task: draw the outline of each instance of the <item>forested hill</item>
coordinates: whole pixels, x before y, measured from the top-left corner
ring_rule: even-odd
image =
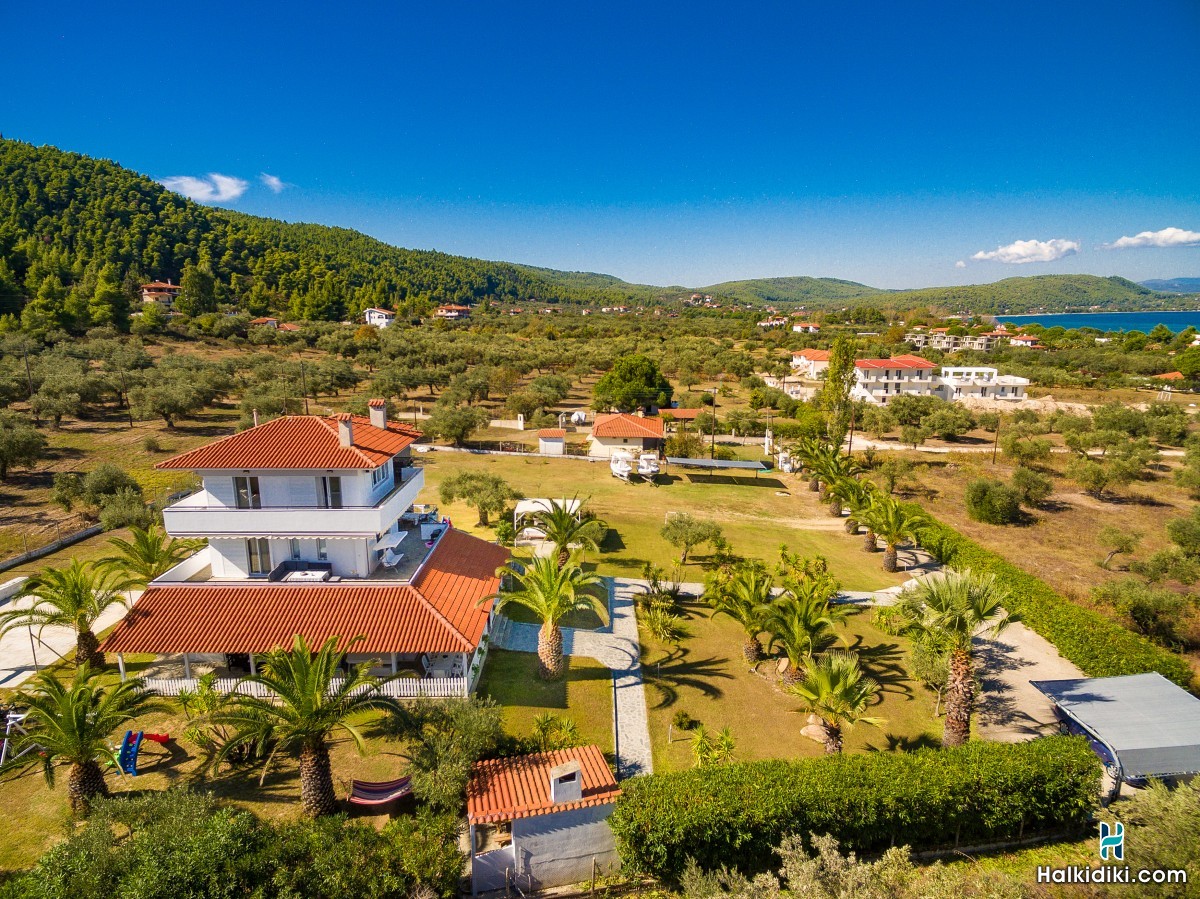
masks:
[[[422,312],[434,303],[475,301],[617,303],[646,295],[616,280],[610,285],[547,279],[530,268],[424,251],[400,249],[351,230],[318,225],[294,224],[203,206],[168,191],[153,180],[106,161],[11,140],[0,140],[0,314],[25,312],[25,319],[68,326],[88,317],[92,324],[125,316],[141,282],[158,279],[189,282],[184,310],[203,313],[227,302],[257,314],[275,310],[296,318],[339,320],[376,304],[406,312]]]
[[[1180,308],[1181,296],[1158,293],[1121,277],[1103,277],[1088,275],[1044,275],[1010,278],[989,284],[931,288],[895,292],[888,296],[889,302],[899,308],[922,306],[936,307],[952,312],[965,310],[976,313],[1018,313],[1041,311],[1065,312],[1084,311],[1097,307],[1110,311]]]
[[[888,292],[855,282],[835,279],[798,276],[755,279],[725,282],[702,288],[701,292],[741,302],[760,303],[795,303],[821,305],[829,305],[838,301],[853,300]]]

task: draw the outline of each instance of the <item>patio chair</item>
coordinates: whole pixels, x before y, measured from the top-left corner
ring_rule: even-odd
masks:
[[[381,558],[381,564],[386,567],[393,568],[399,564],[404,558],[404,554],[399,552],[393,548],[387,550]]]
[[[372,782],[356,780],[352,780],[348,801],[353,804],[367,806],[376,806],[383,805],[405,796],[412,792],[411,777],[406,776],[395,780],[384,782]]]

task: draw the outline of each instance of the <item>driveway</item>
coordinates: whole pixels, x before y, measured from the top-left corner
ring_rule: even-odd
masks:
[[[1082,678],[1086,676],[1074,664],[1062,657],[1051,643],[1020,622],[1007,628],[995,639],[975,638],[976,658],[982,685],[976,725],[980,736],[985,739],[1006,742],[1019,742],[1057,732],[1058,726],[1051,702],[1032,685],[1029,681]]]

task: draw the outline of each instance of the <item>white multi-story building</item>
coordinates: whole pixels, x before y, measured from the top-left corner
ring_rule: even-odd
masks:
[[[951,401],[973,398],[1011,400],[1020,400],[1025,398],[1026,390],[1030,383],[1029,379],[1008,375],[1000,375],[996,368],[986,367],[967,367],[942,367],[937,382],[937,394],[944,399]]]
[[[363,314],[365,323],[381,329],[386,328],[395,321],[395,314],[393,311],[375,307],[365,309]]]
[[[509,558],[506,549],[454,530],[434,509],[415,504],[424,483],[423,469],[412,464],[411,447],[421,433],[388,419],[384,401],[371,400],[369,416],[286,416],[216,441],[159,464],[159,468],[192,470],[201,478],[202,489],[163,510],[164,527],[172,537],[206,537],[208,546],[152,582],[103,647],[123,660],[123,653],[182,654],[185,679],[156,687],[170,691],[190,684],[192,664],[253,671],[255,656],[278,646],[289,646],[297,633],[315,647],[334,635],[346,641],[361,637],[351,661],[376,660],[387,674],[408,670],[423,682],[396,681],[397,696],[433,689],[432,695],[464,695],[478,676],[498,578],[495,570]]]
[[[999,330],[975,334],[951,334],[949,328],[935,328],[928,332],[915,330],[905,336],[904,341],[917,349],[935,349],[946,352],[952,352],[960,350],[970,350],[986,352],[995,348],[1001,339],[1006,339],[1011,335],[1006,331]]]
[[[856,380],[851,392],[852,398],[882,405],[898,395],[932,395],[935,385],[933,373],[934,364],[920,357],[912,355],[900,355],[887,359],[869,359],[857,360],[855,364]]]

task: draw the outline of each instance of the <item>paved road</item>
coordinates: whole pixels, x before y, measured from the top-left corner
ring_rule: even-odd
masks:
[[[66,628],[46,628],[40,634],[27,628],[22,627],[12,630],[0,637],[0,688],[15,688],[34,675],[36,668],[43,668],[65,656],[73,656],[75,648],[75,637],[73,632]],[[106,611],[98,620],[95,631],[99,634],[116,624],[127,613],[127,607],[115,606]],[[33,603],[29,597],[19,597],[0,606],[5,612],[11,608],[26,608]]]
[[[640,651],[634,598],[644,582],[633,580],[605,578],[609,591],[610,625],[596,630],[563,628],[564,652],[569,656],[580,656],[594,659],[612,671],[614,680],[614,729],[619,778],[653,772],[647,708],[640,662]],[[513,622],[505,619],[495,639],[495,645],[512,651],[536,652],[539,625]]]

